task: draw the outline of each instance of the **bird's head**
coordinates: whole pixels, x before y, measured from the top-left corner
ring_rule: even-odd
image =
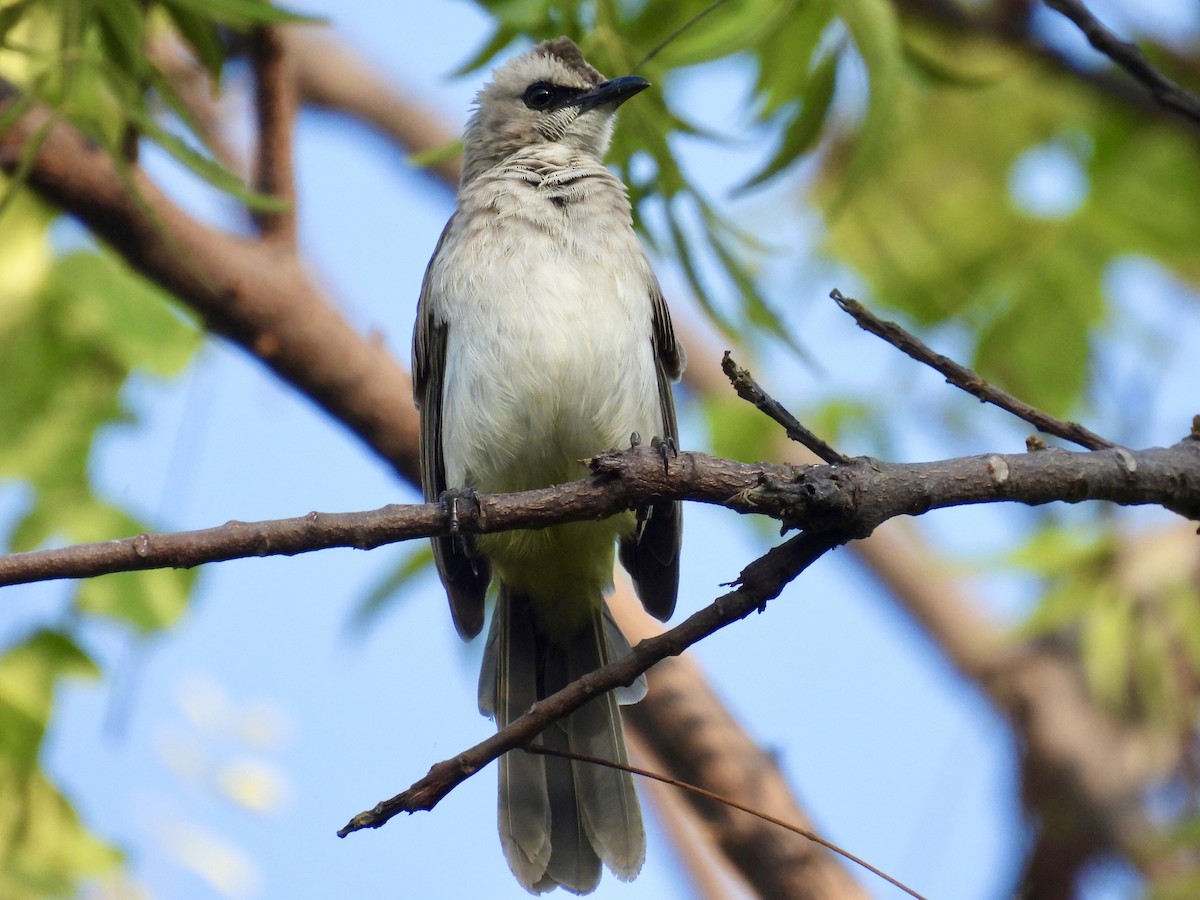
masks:
[[[563,37],[536,45],[533,49],[495,70],[493,78],[477,95],[476,108],[464,136],[463,184],[522,149],[560,143],[599,162],[607,151],[611,138],[615,111],[622,102],[650,85],[643,77],[628,76],[607,80],[585,60],[577,46],[569,38]]]

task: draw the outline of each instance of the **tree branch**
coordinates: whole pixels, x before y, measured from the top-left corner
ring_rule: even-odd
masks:
[[[1075,24],[1096,50],[1105,55],[1148,89],[1159,104],[1189,119],[1192,123],[1200,125],[1200,98],[1173,81],[1149,63],[1136,44],[1121,39],[1099,21],[1080,0],[1045,0],[1046,6],[1058,12]]]
[[[534,704],[529,711],[486,740],[452,758],[435,764],[427,775],[405,791],[353,817],[337,834],[342,837],[365,828],[378,828],[399,813],[431,809],[453,789],[503,753],[528,745],[548,726],[604,692],[630,683],[660,660],[677,655],[709,634],[760,609],[780,593],[784,586],[827,551],[851,538],[847,531],[797,535],[748,565],[738,579],[739,586],[661,635],[640,642],[631,653],[574,682],[549,697]]]
[[[37,107],[21,116],[0,137],[0,170],[10,172],[19,164],[25,143],[44,126],[50,125],[28,177],[29,183],[44,199],[78,217],[95,235],[111,244],[131,266],[197,311],[211,329],[237,343],[361,437],[400,472],[415,480],[418,469],[417,417],[411,402],[410,378],[381,345],[356,333],[315,287],[297,256],[260,241],[232,236],[198,222],[175,205],[140,169],[134,168],[125,176],[117,172],[108,156],[68,123],[52,121],[49,111]],[[0,78],[0,115],[12,106],[20,91]]]
[[[540,490],[464,498],[456,504],[456,528],[464,533],[478,533],[547,527],[565,522],[600,518],[662,500],[688,500],[719,505],[744,514],[765,514],[782,521],[784,529],[803,528],[812,531],[843,529],[863,538],[888,519],[959,505],[1004,501],[1028,504],[1105,500],[1124,505],[1159,505],[1200,520],[1200,440],[1190,436],[1174,446],[1134,452],[1124,449],[1076,453],[1050,449],[1021,454],[993,454],[921,463],[889,463],[862,457],[841,465],[804,467],[742,463],[691,451],[664,458],[656,448],[640,447],[601,454],[590,461],[593,477]],[[121,540],[0,556],[0,585],[166,567],[184,567],[251,556],[289,555],[334,547],[371,548],[396,541],[451,533],[441,504],[391,505],[371,512],[328,514],[314,512],[302,517],[253,523],[234,522],[219,527],[169,535],[142,535]]]
[[[297,235],[296,202],[293,157],[293,131],[299,99],[293,54],[281,28],[276,26],[264,26],[257,29],[251,37],[251,58],[255,78],[258,139],[256,166],[256,186],[259,191],[283,201],[287,206],[283,210],[257,213],[256,218],[264,237],[294,249]]]
[[[986,402],[998,406],[1045,432],[1093,450],[1117,447],[1114,443],[1073,422],[1065,422],[1014,397],[989,383],[971,369],[935,352],[922,341],[894,322],[879,319],[858,301],[844,296],[836,288],[829,296],[865,330],[881,338],[914,359],[927,365],[944,375],[949,383]]]
[[[848,463],[848,459],[797,420],[781,403],[766,393],[750,374],[749,370],[738,365],[732,358],[730,351],[725,351],[722,361],[722,369],[739,396],[752,404],[770,418],[782,426],[789,438],[805,446],[824,462],[830,464]]]

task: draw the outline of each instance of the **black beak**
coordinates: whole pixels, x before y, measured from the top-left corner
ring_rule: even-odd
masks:
[[[581,112],[606,104],[617,106],[650,86],[650,82],[643,77],[631,75],[626,75],[603,82],[591,90],[573,98],[571,105],[577,106]]]

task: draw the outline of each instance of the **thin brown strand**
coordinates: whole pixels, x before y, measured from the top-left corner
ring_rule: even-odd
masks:
[[[662,50],[710,13],[723,4],[727,0],[713,0],[715,1],[685,22],[652,49],[633,67],[632,72],[636,72],[644,65],[658,55]]]
[[[879,877],[918,900],[927,900],[921,894],[861,858],[808,830],[752,808],[732,799],[715,793],[696,785],[638,767],[588,755],[536,745],[529,745],[524,749],[528,752],[543,755],[554,756],[584,763],[599,765],[623,771],[682,789],[746,813],[796,834],[822,846]]]

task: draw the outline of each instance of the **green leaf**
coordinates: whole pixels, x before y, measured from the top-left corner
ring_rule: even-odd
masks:
[[[144,47],[145,25],[144,13],[135,0],[104,0],[94,5],[96,16],[95,20],[102,40],[107,51],[108,60],[130,76],[138,80],[150,67]]]
[[[178,5],[165,3],[164,8],[184,41],[190,46],[198,61],[202,64],[215,85],[220,85],[226,55],[226,51],[216,22],[199,13]]]
[[[71,804],[39,769],[26,774],[8,771],[0,762],[0,793],[7,799],[0,807],[0,845],[5,852],[0,864],[0,895],[9,900],[43,900],[48,897],[78,896],[83,882],[111,873],[122,861],[121,853],[88,832]]]
[[[457,139],[441,146],[417,153],[411,154],[408,159],[411,164],[417,167],[424,168],[434,167],[454,159],[462,153],[463,144],[461,139]]]
[[[64,633],[47,629],[38,631],[0,656],[0,760],[23,771],[31,771],[35,766],[40,746],[53,709],[54,692],[61,677],[98,677],[99,670],[89,657]]]
[[[779,148],[767,164],[736,190],[740,192],[765,182],[795,162],[813,146],[820,134],[834,96],[839,58],[837,54],[829,54],[820,62],[810,78],[800,111],[786,128]]]
[[[326,21],[324,18],[298,13],[261,0],[158,0],[166,9],[176,8],[190,12],[206,20],[239,29],[247,29],[254,26],[281,23],[318,23]]]
[[[141,132],[165,150],[174,158],[214,187],[238,199],[251,209],[260,212],[281,212],[290,206],[287,201],[257,192],[247,187],[240,178],[217,161],[197,151],[181,139],[160,125],[154,118],[135,111],[130,111],[131,119]],[[120,166],[124,162],[118,155],[114,155],[114,162]]]
[[[838,15],[846,25],[867,69],[870,94],[865,118],[861,126],[852,157],[846,166],[839,200],[832,205],[835,212],[843,205],[867,173],[873,171],[888,152],[899,84],[902,56],[899,27],[895,8],[886,0],[836,0],[835,7]]]
[[[755,91],[762,104],[759,117],[763,119],[769,118],[786,106],[805,96],[811,90],[809,83],[814,70],[813,59],[833,18],[833,0],[809,0],[793,7],[785,21],[765,35],[756,54],[759,66],[759,74]]]
[[[75,606],[80,612],[127,621],[143,634],[149,634],[174,625],[187,606],[190,590],[195,580],[196,572],[160,569],[138,572],[119,573],[88,579],[81,584]]]
[[[0,7],[0,47],[6,46],[9,34],[25,15],[33,7],[36,0],[15,0]]]
[[[176,375],[187,365],[201,341],[201,333],[189,314],[184,317],[173,298],[160,287],[136,273],[110,253],[76,252],[61,257],[55,265],[50,289],[64,310],[60,334],[82,346],[91,346],[94,352],[127,371],[137,368],[162,376]]]

